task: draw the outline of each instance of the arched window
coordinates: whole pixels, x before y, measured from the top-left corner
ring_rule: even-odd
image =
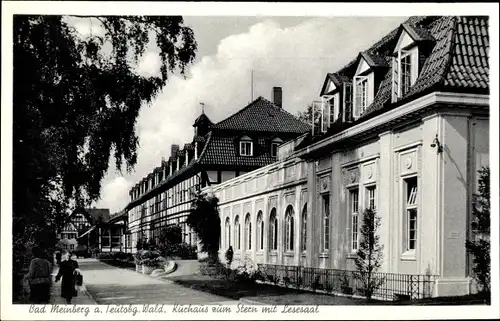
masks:
[[[225,247],[228,248],[231,244],[231,234],[230,221],[229,217],[227,217],[225,223]]]
[[[289,205],[286,210],[285,215],[285,250],[288,251],[293,251],[294,247],[294,211],[293,206]]]
[[[307,202],[304,206],[302,213],[302,229],[301,227],[302,232],[301,236],[302,240],[301,241],[302,247],[302,251],[306,251],[307,247]]]
[[[270,215],[269,228],[269,248],[272,250],[277,250],[278,229],[278,224],[276,216],[276,210],[274,207],[271,211]]]
[[[247,213],[245,219],[245,237],[246,249],[249,250],[251,249],[251,220],[250,215],[251,214]]]
[[[241,248],[241,230],[239,220],[239,216],[236,216],[234,225],[235,231],[235,245],[237,250],[240,250]]]
[[[259,211],[257,215],[257,227],[256,225],[257,231],[257,249],[259,250],[263,250],[264,238],[264,224],[262,211]]]

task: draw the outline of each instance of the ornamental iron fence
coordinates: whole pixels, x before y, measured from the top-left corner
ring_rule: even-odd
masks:
[[[258,264],[259,278],[262,282],[300,289],[318,290],[330,293],[342,293],[346,295],[351,295],[366,296],[367,285],[371,284],[373,289],[371,297],[375,299],[388,300],[414,300],[432,297],[436,278],[435,275],[406,274],[375,272],[370,275],[356,271],[282,265],[262,264]]]

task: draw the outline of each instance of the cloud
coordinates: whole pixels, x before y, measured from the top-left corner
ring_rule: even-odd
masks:
[[[109,207],[112,212],[121,210],[128,203],[128,189],[159,165],[162,157],[170,156],[170,144],[183,144],[191,141],[193,134],[192,124],[201,111],[199,103],[204,102],[207,115],[215,122],[219,121],[246,106],[251,101],[250,78],[252,68],[254,72],[254,99],[260,95],[270,99],[272,86],[281,86],[283,90],[283,107],[294,114],[305,109],[308,103],[317,98],[326,74],[337,70],[352,60],[358,52],[364,50],[389,32],[405,19],[403,17],[381,18],[313,18],[296,26],[284,28],[271,19],[255,24],[245,33],[230,36],[220,40],[216,54],[203,57],[190,67],[189,77],[185,79],[177,75],[171,76],[169,82],[151,105],[142,109],[137,122],[136,129],[140,139],[140,147],[138,151],[138,161],[134,173],[120,177],[112,164],[109,172],[103,183],[102,199],[96,206]],[[154,73],[160,66],[153,47],[146,55],[139,67],[142,73]]]

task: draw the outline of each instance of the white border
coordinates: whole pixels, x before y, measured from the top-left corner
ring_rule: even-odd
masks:
[[[490,88],[498,88],[498,4],[472,3],[399,3],[395,4],[379,3],[258,3],[238,3],[220,2],[216,3],[172,2],[125,2],[15,1],[2,3],[2,81],[1,139],[2,145],[1,162],[2,192],[1,213],[2,262],[1,279],[1,319],[29,319],[33,320],[54,319],[68,320],[83,319],[84,315],[29,314],[27,306],[11,306],[11,223],[12,141],[12,15],[17,13],[32,14],[68,14],[85,15],[104,14],[161,15],[178,14],[189,16],[247,16],[251,15],[274,16],[396,16],[421,15],[490,15],[490,62]],[[249,314],[178,314],[172,313],[160,315],[150,314],[137,314],[134,319],[221,319],[264,319],[275,318],[300,319],[304,318],[323,319],[408,319],[441,318],[457,319],[468,318],[498,318],[498,283],[498,252],[495,246],[492,252],[492,285],[495,286],[492,291],[492,306],[469,306],[439,307],[432,306],[420,307],[411,306],[407,307],[395,306],[385,307],[351,306],[320,307],[321,314],[277,314],[273,315]],[[493,90],[490,99],[491,111],[490,149],[493,195],[498,195],[499,174],[498,161],[498,90]],[[95,320],[104,318],[114,320],[134,317],[129,314],[90,315],[86,318]],[[498,234],[499,220],[498,215],[492,215],[492,244],[499,244]],[[499,213],[498,198],[492,197],[492,213]]]

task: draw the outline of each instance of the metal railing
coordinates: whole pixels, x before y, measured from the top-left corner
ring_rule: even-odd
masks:
[[[356,271],[293,266],[265,264],[258,264],[258,267],[261,281],[268,283],[299,289],[320,290],[329,293],[342,293],[348,295],[366,296],[366,289],[368,284],[375,285],[371,297],[375,299],[388,300],[414,300],[432,297],[436,276],[432,275],[408,274],[387,273],[377,272],[370,275],[364,274]]]

